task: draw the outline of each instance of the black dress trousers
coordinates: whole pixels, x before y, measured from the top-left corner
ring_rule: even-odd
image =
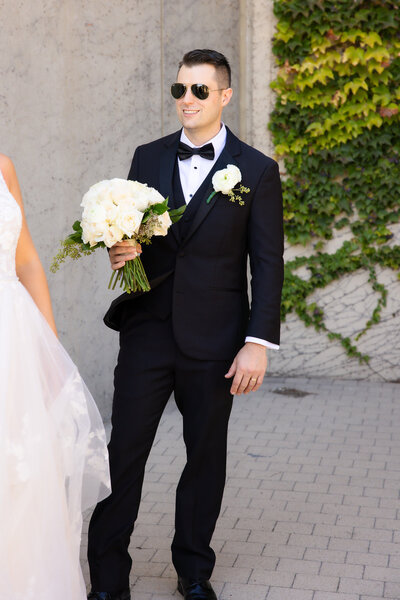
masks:
[[[175,535],[172,544],[172,559],[178,574],[184,578],[209,579],[215,563],[215,554],[209,545],[220,510],[226,474],[226,451],[228,422],[232,405],[230,390],[231,381],[224,378],[232,361],[202,361],[184,356],[175,344],[170,315],[162,320],[143,310],[135,300],[136,311],[129,310],[123,320],[120,337],[120,351],[115,374],[115,388],[112,417],[112,434],[109,446],[112,494],[96,507],[89,528],[88,556],[93,590],[115,592],[129,588],[129,575],[132,562],[128,552],[130,538],[138,513],[145,467],[162,413],[172,392],[183,419],[183,431],[187,454],[187,461],[178,485],[176,499]],[[164,284],[172,286],[172,279]]]

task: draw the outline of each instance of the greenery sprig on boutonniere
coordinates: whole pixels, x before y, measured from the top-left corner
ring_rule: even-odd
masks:
[[[220,170],[215,173],[212,179],[214,190],[209,196],[206,201],[208,205],[217,192],[220,192],[229,196],[229,200],[232,202],[238,202],[240,206],[246,204],[242,198],[241,194],[249,193],[251,189],[242,185],[235,189],[235,187],[242,179],[241,171],[237,166],[230,164],[224,169]]]

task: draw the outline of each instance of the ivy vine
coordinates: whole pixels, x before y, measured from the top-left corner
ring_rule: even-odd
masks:
[[[340,341],[347,355],[367,364],[369,357],[358,350],[357,342],[371,326],[380,320],[382,308],[386,305],[387,289],[378,279],[377,266],[398,270],[400,263],[400,246],[395,244],[391,227],[400,220],[400,4],[398,0],[274,0],[274,11],[278,21],[273,46],[279,70],[272,86],[278,96],[270,122],[277,158],[284,160],[285,170],[283,185],[285,232],[290,244],[312,245],[314,251],[311,257],[301,256],[286,263],[282,307],[282,319],[294,311],[306,325],[326,333],[329,339]],[[310,300],[311,294],[343,276],[363,269],[368,273],[370,283],[378,298],[376,305],[362,330],[352,339],[327,329],[322,308]],[[345,230],[348,238],[336,252],[324,251],[325,243],[333,237],[335,230]],[[308,278],[300,277],[299,268],[308,270]]]

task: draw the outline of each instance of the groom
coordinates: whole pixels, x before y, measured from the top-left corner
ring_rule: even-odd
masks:
[[[279,343],[280,303],[283,274],[282,200],[278,166],[274,161],[239,140],[221,121],[221,114],[232,97],[230,65],[222,54],[211,50],[193,50],[184,56],[171,91],[183,129],[160,140],[138,147],[134,155],[129,177],[157,188],[173,207],[188,205],[182,219],[171,227],[166,237],[154,237],[152,244],[143,248],[142,260],[152,287],[149,293],[121,296],[114,301],[105,317],[107,326],[120,331],[120,350],[115,376],[111,439],[109,448],[113,494],[96,507],[90,524],[88,553],[92,587],[88,598],[95,600],[128,600],[131,563],[128,547],[139,507],[145,466],[162,413],[172,392],[183,419],[183,433],[188,458],[176,491],[175,535],[172,542],[172,560],[178,575],[178,591],[188,600],[217,600],[209,580],[216,561],[210,543],[220,510],[225,480],[227,431],[233,395],[255,391],[260,387],[267,365],[266,347],[277,348]],[[229,165],[235,165],[240,171],[242,180],[234,189],[244,186],[233,203],[227,194],[213,192],[212,176]],[[111,265],[114,270],[136,256],[136,251],[120,242],[110,250]],[[250,310],[247,292],[247,261],[250,257],[252,301]]]

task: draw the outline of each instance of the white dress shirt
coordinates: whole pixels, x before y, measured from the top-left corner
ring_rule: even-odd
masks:
[[[211,170],[218,159],[226,143],[226,128],[223,123],[217,135],[206,143],[212,143],[215,155],[213,160],[205,159],[199,155],[195,155],[185,160],[178,160],[179,172],[182,189],[186,204],[188,204]],[[195,146],[187,137],[182,129],[180,141],[193,148],[197,148],[202,146]]]
[[[221,128],[217,135],[205,143],[212,143],[215,155],[213,160],[206,159],[197,154],[187,159],[183,160],[178,159],[178,165],[181,184],[184,197],[186,204],[188,204],[217,161],[225,146],[227,133],[225,125],[222,122]],[[245,341],[259,344],[271,349],[279,349],[279,345],[274,344],[265,340],[247,335]],[[188,138],[182,128],[180,140],[184,143],[193,148],[197,148],[201,146],[195,146]]]

